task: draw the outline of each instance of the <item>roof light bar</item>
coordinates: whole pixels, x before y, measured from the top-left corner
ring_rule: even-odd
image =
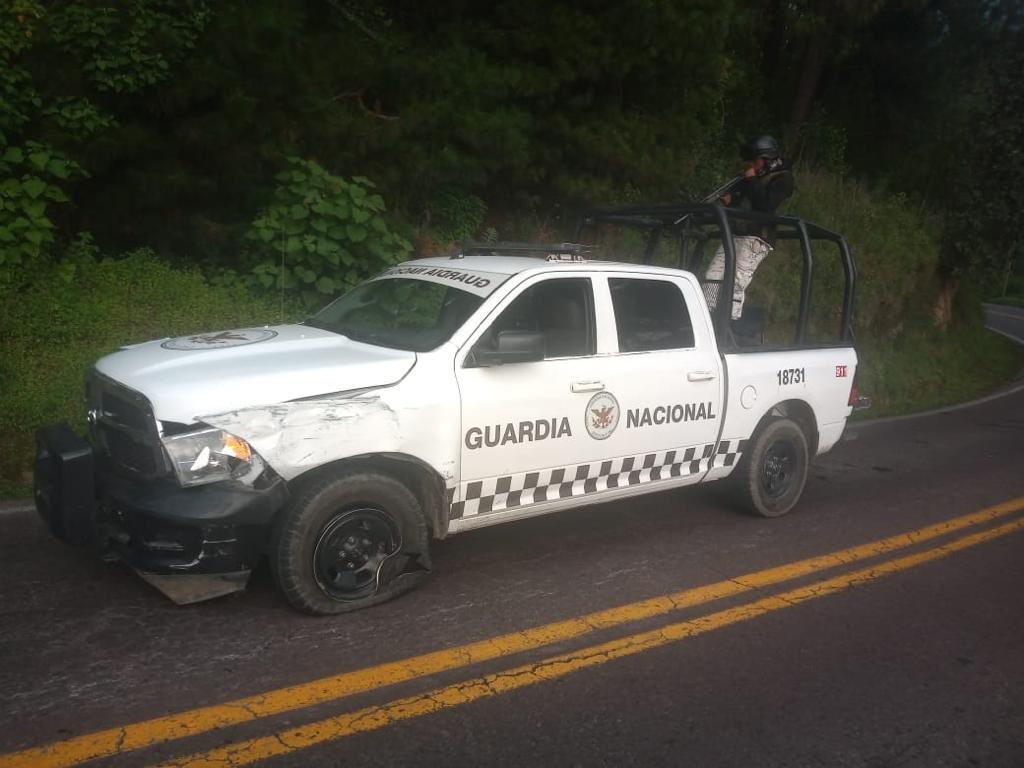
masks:
[[[508,242],[486,242],[482,243],[469,242],[460,244],[459,249],[449,258],[454,259],[461,259],[471,255],[488,255],[499,256],[504,255],[527,256],[534,256],[553,262],[581,262],[593,252],[595,246],[575,243],[560,243],[556,244],[542,243]]]

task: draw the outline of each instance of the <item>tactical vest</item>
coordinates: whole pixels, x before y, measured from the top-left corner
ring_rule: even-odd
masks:
[[[786,175],[792,176],[792,171],[786,167],[760,176],[755,176],[753,180],[767,192],[770,185],[776,180]],[[752,208],[749,198],[744,196],[739,199],[734,205],[730,206],[741,210],[751,210]]]
[[[774,246],[776,228],[771,225],[763,225],[757,222],[736,220],[732,224],[733,234],[739,236],[757,236]],[[785,167],[754,178],[754,181],[767,192],[770,185],[785,175],[793,176],[791,169]],[[750,199],[746,196],[742,196],[729,206],[738,210],[751,211],[752,207]]]

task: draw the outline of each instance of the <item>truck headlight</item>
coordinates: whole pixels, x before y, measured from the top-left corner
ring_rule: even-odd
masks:
[[[254,482],[264,469],[264,462],[245,440],[217,428],[207,427],[195,431],[163,438],[163,444],[169,456],[180,485],[184,487],[206,484],[231,479],[237,479],[247,484]]]

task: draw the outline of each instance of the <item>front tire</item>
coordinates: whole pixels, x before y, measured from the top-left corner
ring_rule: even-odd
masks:
[[[799,425],[792,420],[780,418],[767,423],[753,440],[751,449],[737,468],[736,485],[741,505],[748,511],[766,517],[776,517],[786,514],[797,504],[805,486],[809,469],[809,460],[807,439]]]
[[[412,589],[429,574],[429,534],[418,500],[406,487],[391,477],[369,472],[360,472],[324,478],[305,489],[289,506],[277,524],[270,558],[271,568],[277,585],[292,606],[305,612],[321,615],[344,613],[384,602]]]

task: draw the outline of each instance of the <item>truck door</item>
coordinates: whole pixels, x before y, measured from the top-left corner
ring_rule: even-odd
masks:
[[[678,482],[697,481],[714,465],[735,461],[736,446],[716,444],[722,421],[723,387],[720,361],[700,296],[692,283],[681,277],[608,272],[596,280],[599,316],[614,317],[611,364],[605,366],[601,378],[602,390],[595,393],[588,407],[590,432],[599,436],[605,433],[608,452],[625,460],[632,474],[625,479],[638,483],[676,478]],[[614,427],[606,423],[610,408],[619,413]]]
[[[578,273],[572,276],[540,276],[529,281],[508,299],[456,357],[456,373],[462,405],[462,430],[460,500],[453,511],[455,517],[494,513],[559,499],[569,493],[565,484],[573,485],[576,463],[598,459],[601,450],[587,433],[583,416],[588,393],[578,391],[581,383],[595,379],[596,331],[592,278]],[[546,341],[544,360],[485,366],[476,362],[472,348],[494,346],[500,333],[510,331],[542,332]]]
[[[462,432],[460,498],[453,511],[455,518],[517,510],[533,505],[665,481],[681,484],[698,481],[715,462],[729,461],[729,456],[715,452],[721,417],[722,385],[716,348],[694,287],[682,279],[633,276],[625,272],[538,278],[520,288],[455,359],[462,406]],[[480,367],[467,351],[508,330],[542,331],[548,342],[544,360]],[[687,301],[695,307],[693,321]]]

